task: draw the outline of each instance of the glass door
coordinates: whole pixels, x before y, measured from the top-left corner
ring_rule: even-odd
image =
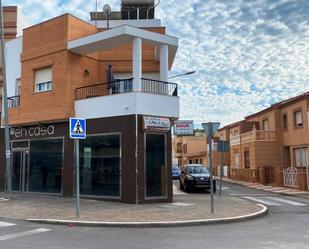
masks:
[[[13,151],[12,170],[12,190],[14,191],[21,192],[28,191],[28,169],[29,171],[28,162],[28,149],[25,149],[21,150],[17,150]]]

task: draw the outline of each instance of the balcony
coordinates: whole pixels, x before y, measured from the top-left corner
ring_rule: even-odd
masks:
[[[20,106],[20,96],[18,95],[19,96],[15,96],[9,97],[7,98],[8,108],[10,109],[15,108]],[[2,96],[0,96],[0,114],[2,110]]]
[[[230,138],[230,145],[233,146],[245,143],[247,143],[259,141],[269,142],[270,141],[276,141],[276,131],[274,130],[260,130],[252,129],[254,130],[244,133],[243,133],[240,135],[234,136]]]
[[[75,96],[75,112],[76,116],[83,117],[89,119],[94,118],[138,114],[177,118],[179,117],[179,106],[178,89],[178,85],[174,83],[150,79],[142,78],[140,88],[134,88],[135,80],[132,78],[126,79],[116,80],[110,83],[106,83],[87,86],[76,89]]]
[[[77,88],[75,94],[76,100],[80,100],[94,97],[114,95],[115,94],[121,94],[130,92],[134,92],[133,85],[133,78],[126,79],[116,80],[110,83],[106,83],[98,84]],[[160,94],[172,96],[178,96],[178,85],[175,83],[161,81],[150,79],[142,78],[141,81],[142,85],[141,86],[141,92],[155,94]]]

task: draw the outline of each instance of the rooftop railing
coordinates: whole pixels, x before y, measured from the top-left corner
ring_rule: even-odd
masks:
[[[106,83],[98,84],[82,87],[76,89],[75,94],[76,100],[78,100],[95,97],[126,93],[129,92],[133,92],[133,78],[126,79],[116,80],[110,83]],[[178,85],[175,83],[161,81],[150,79],[142,78],[141,81],[142,81],[141,92],[151,93],[158,94],[173,96],[178,96]]]

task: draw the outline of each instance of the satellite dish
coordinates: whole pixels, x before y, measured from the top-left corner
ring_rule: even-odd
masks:
[[[105,4],[103,7],[103,12],[107,15],[111,13],[111,6],[109,4]]]

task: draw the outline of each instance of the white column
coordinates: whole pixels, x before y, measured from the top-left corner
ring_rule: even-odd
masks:
[[[161,45],[160,48],[160,80],[163,81],[168,81],[168,45]]]
[[[133,41],[133,63],[132,67],[133,75],[133,91],[141,91],[141,87],[142,69],[142,39],[140,38],[134,38]]]

